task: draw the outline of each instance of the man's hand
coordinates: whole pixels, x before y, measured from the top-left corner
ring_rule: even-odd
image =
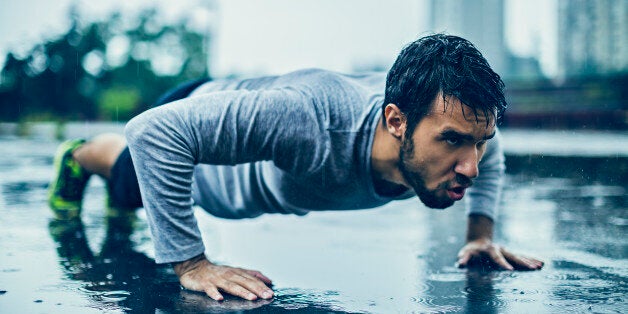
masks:
[[[478,264],[483,265],[487,262],[491,265],[497,265],[500,269],[513,270],[517,269],[524,270],[537,270],[543,268],[543,262],[539,260],[514,254],[508,251],[504,248],[493,243],[491,239],[493,235],[493,221],[491,218],[477,214],[469,215],[467,230],[467,244],[459,251],[457,265],[459,267],[465,267]]]
[[[210,297],[216,301],[220,301],[224,299],[223,295],[218,291],[220,290],[247,300],[255,300],[259,297],[265,299],[269,299],[273,297],[274,293],[267,285],[271,285],[272,281],[261,273],[257,271],[218,265],[213,264],[207,260],[203,253],[191,259],[174,265],[174,270],[177,275],[182,286],[187,289],[195,291],[204,292]]]
[[[511,253],[504,248],[494,243],[489,239],[484,238],[470,241],[459,251],[456,265],[461,268],[480,263],[488,262],[498,266],[499,268],[507,270],[513,270],[517,269],[524,270],[537,270],[543,268],[543,262],[533,258],[526,257]]]

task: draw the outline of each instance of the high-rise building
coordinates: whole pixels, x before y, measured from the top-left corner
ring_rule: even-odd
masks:
[[[558,54],[559,76],[566,77],[597,75],[603,75],[628,71],[628,1],[624,0],[559,0],[559,7],[558,24],[559,29],[558,42]]]
[[[505,44],[504,37],[504,1],[500,0],[431,0],[431,29],[435,32],[445,32],[452,35],[457,35],[465,38],[471,41],[481,51],[492,67],[498,73],[504,73],[507,69],[508,51]]]

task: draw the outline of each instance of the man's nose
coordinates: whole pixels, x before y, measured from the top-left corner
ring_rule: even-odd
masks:
[[[464,153],[460,158],[455,167],[454,170],[457,174],[465,175],[468,178],[472,179],[476,178],[479,174],[478,164],[479,162],[479,153],[477,149],[473,148],[466,151]]]

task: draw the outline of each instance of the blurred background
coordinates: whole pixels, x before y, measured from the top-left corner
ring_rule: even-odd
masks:
[[[0,0],[0,271],[0,313],[227,312],[259,307],[258,313],[368,313],[423,312],[494,313],[620,313],[628,309],[628,89],[628,0],[138,0]],[[169,267],[156,266],[145,212],[139,211],[133,225],[106,216],[106,181],[92,178],[86,192],[82,222],[76,225],[51,222],[46,191],[53,173],[53,154],[60,139],[92,136],[104,132],[122,132],[126,120],[149,107],[163,92],[181,82],[205,76],[221,78],[279,74],[311,66],[343,72],[387,71],[404,45],[434,31],[464,36],[475,43],[506,83],[509,106],[502,131],[507,170],[496,237],[502,245],[546,261],[543,271],[514,273],[454,269],[455,256],[465,238],[463,205],[444,211],[415,210],[419,201],[398,202],[372,211],[316,213],[303,217],[264,216],[254,220],[228,222],[196,211],[211,258],[221,263],[261,269],[275,280],[277,296],[271,304],[222,302],[217,304],[181,289]]]
[[[149,107],[165,90],[181,82],[203,76],[218,78],[279,74],[307,67],[317,67],[344,72],[387,70],[405,44],[431,32],[445,32],[465,37],[473,41],[506,82],[509,105],[504,127],[627,130],[628,123],[628,0],[342,0],[176,0],[93,1],[79,0],[26,0],[16,1],[0,0],[0,67],[0,122],[21,123],[25,122],[110,121],[123,122]]]

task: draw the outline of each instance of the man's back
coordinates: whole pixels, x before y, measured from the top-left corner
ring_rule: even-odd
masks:
[[[293,134],[294,138],[280,140],[290,141],[292,145],[288,151],[279,151],[267,161],[259,161],[232,166],[198,165],[195,170],[193,193],[195,202],[216,216],[228,218],[242,218],[253,217],[266,213],[286,213],[303,215],[312,210],[339,210],[369,208],[379,206],[393,199],[376,195],[373,187],[370,163],[370,154],[374,131],[381,113],[385,77],[383,73],[354,76],[319,70],[305,70],[279,76],[239,81],[219,81],[206,84],[194,92],[192,96],[227,90],[287,90],[299,93],[305,101],[297,105],[305,112],[310,121],[286,121],[282,118],[260,122],[268,125],[268,129],[273,129],[271,123],[281,123],[280,132]],[[247,145],[261,146],[257,143],[244,139]],[[258,106],[284,106],[276,103],[262,104]],[[289,101],[293,96],[286,95],[285,100]],[[260,116],[248,117],[253,120]],[[414,195],[409,192],[405,197]]]

